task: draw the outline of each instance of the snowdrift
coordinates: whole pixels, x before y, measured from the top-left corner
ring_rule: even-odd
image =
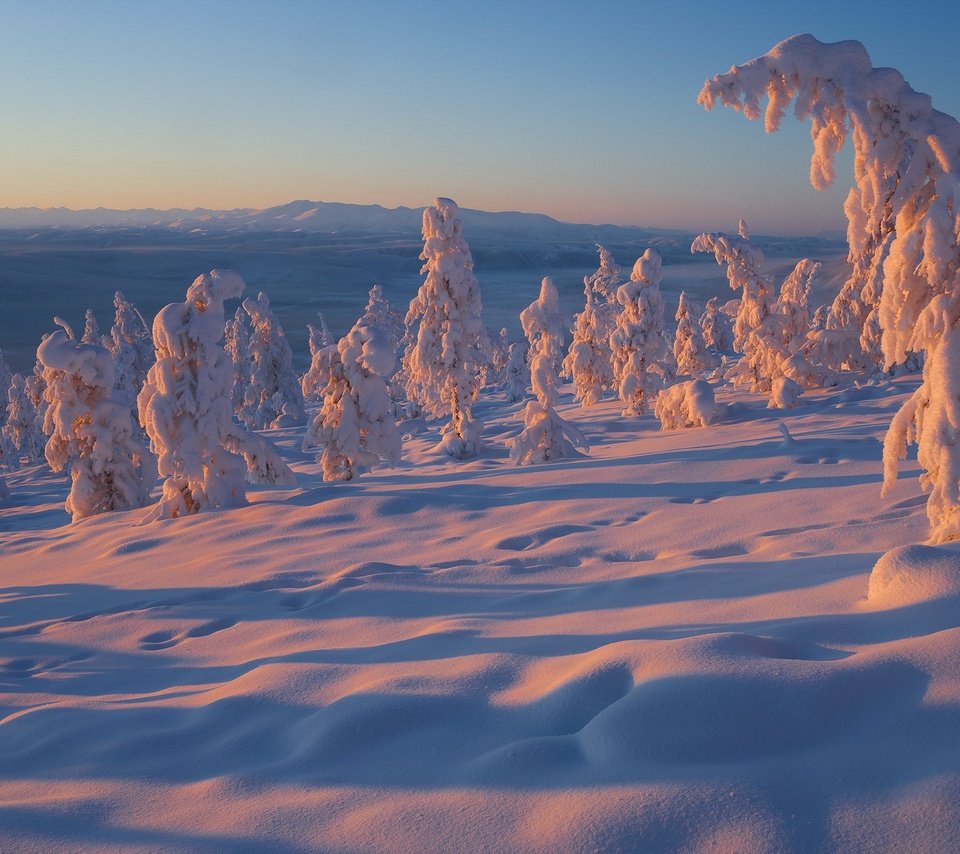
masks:
[[[502,396],[480,398],[487,443],[478,458],[463,464],[433,454],[439,424],[408,439],[400,468],[374,471],[347,483],[326,483],[295,429],[270,431],[297,476],[296,487],[252,487],[250,506],[138,526],[145,510],[106,514],[67,525],[64,482],[36,467],[7,476],[14,502],[0,511],[0,815],[3,850],[79,851],[709,851],[950,850],[960,833],[960,727],[958,551],[913,545],[928,531],[914,462],[905,463],[896,489],[880,500],[881,439],[892,412],[916,384],[908,379],[851,392],[810,392],[787,414],[766,410],[764,399],[717,389],[725,420],[709,429],[661,432],[653,415],[623,420],[619,401],[574,409],[565,385],[557,411],[588,437],[591,456],[515,468],[503,442],[521,426]]]

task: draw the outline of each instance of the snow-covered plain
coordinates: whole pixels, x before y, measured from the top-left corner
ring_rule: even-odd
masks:
[[[623,419],[619,400],[578,409],[565,383],[557,410],[589,439],[590,456],[516,468],[504,443],[522,427],[502,392],[482,397],[475,414],[486,424],[480,458],[458,463],[435,452],[440,421],[405,440],[403,464],[344,483],[323,483],[319,464],[300,450],[300,429],[269,430],[296,474],[296,487],[250,487],[250,506],[137,526],[147,510],[108,513],[68,525],[64,480],[37,466],[6,475],[15,502],[0,512],[0,848],[18,851],[823,851],[948,851],[960,837],[960,554],[954,546],[918,546],[928,533],[916,462],[904,463],[895,490],[881,500],[881,441],[891,416],[918,380],[911,376],[885,384],[807,393],[787,415],[766,409],[766,399],[721,387],[716,398],[727,407],[715,427],[664,433],[652,415]]]

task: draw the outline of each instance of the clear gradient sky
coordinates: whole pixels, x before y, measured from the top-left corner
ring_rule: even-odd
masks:
[[[956,47],[960,23],[960,3],[886,0],[667,2],[504,0],[343,0],[339,2],[224,0],[83,0],[0,0],[0,108],[0,207],[265,207],[299,198],[418,207],[442,193],[473,209],[539,211],[569,221],[706,229],[731,228],[742,214],[755,232],[807,234],[840,227],[852,160],[842,162],[837,189],[816,194],[807,181],[810,146],[807,127],[789,119],[775,137],[729,110],[702,111],[695,99],[705,78],[765,52],[780,39],[807,31],[826,42],[855,37],[865,44],[875,64],[895,66],[941,110],[960,116]]]

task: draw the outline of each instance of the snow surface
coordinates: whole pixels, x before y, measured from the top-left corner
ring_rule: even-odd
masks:
[[[765,399],[718,387],[724,418],[711,428],[661,433],[652,414],[623,420],[615,400],[580,409],[563,385],[558,410],[590,439],[591,457],[520,468],[511,465],[503,440],[517,431],[516,405],[495,394],[477,403],[489,439],[477,459],[462,464],[436,454],[439,422],[406,439],[401,467],[330,485],[293,428],[268,432],[298,476],[295,487],[252,487],[245,507],[140,525],[144,509],[104,514],[68,525],[64,479],[35,466],[5,475],[14,502],[0,511],[0,686],[0,849],[22,851],[752,851],[947,851],[960,835],[960,679],[960,553],[955,546],[912,546],[928,533],[915,459],[905,464],[887,497],[881,498],[881,440],[892,414],[917,385],[916,377],[887,384],[808,392],[788,414],[765,409]]]

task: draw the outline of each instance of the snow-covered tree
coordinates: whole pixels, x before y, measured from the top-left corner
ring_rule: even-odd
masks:
[[[654,410],[655,415],[661,423],[661,430],[673,430],[707,426],[715,421],[717,410],[713,388],[709,383],[701,379],[696,379],[678,383],[661,390],[657,398]]]
[[[628,282],[620,286],[617,292],[617,300],[621,307],[616,326],[610,337],[615,379],[624,408],[623,415],[636,415],[645,412],[665,383],[672,379],[673,373],[670,363],[672,355],[667,341],[663,334],[664,305],[659,286],[662,279],[661,257],[654,249],[647,249],[635,264]]]
[[[617,301],[617,289],[621,280],[621,271],[608,250],[598,244],[599,267],[590,277],[584,277],[585,306],[583,311],[576,315],[572,343],[563,364],[562,375],[572,377],[575,396],[583,406],[589,406],[601,401],[604,392],[616,390],[610,343],[610,336],[615,326],[618,312]]]
[[[506,372],[509,359],[510,343],[507,330],[504,326],[496,333],[491,330],[487,330],[490,348],[489,357],[486,363],[483,367],[481,381],[483,386],[498,386],[506,382]]]
[[[717,101],[757,118],[760,98],[768,96],[767,131],[776,131],[787,106],[795,100],[798,119],[810,118],[814,147],[810,179],[817,189],[834,183],[834,159],[849,134],[854,144],[854,185],[845,203],[852,272],[845,289],[863,322],[875,310],[876,330],[886,370],[905,361],[909,351],[925,351],[924,382],[895,418],[885,443],[885,490],[895,482],[897,458],[903,456],[907,442],[917,441],[923,474],[921,484],[932,492],[926,508],[935,541],[960,537],[960,444],[958,432],[957,390],[960,385],[960,280],[960,122],[933,108],[930,97],[914,91],[894,68],[874,68],[863,45],[854,41],[824,44],[809,35],[798,35],[778,44],[766,55],[706,82],[698,100],[709,109]]]
[[[715,368],[718,364],[715,356],[708,349],[699,326],[691,316],[685,292],[682,291],[675,316],[678,324],[674,341],[674,354],[677,365],[677,374],[699,378],[702,374]]]
[[[718,264],[727,265],[727,277],[731,287],[741,292],[738,312],[734,325],[734,347],[743,356],[727,373],[726,378],[735,384],[748,387],[751,391],[769,393],[772,380],[782,373],[781,367],[791,354],[784,343],[784,318],[773,311],[772,284],[769,277],[762,270],[764,259],[763,253],[750,239],[745,223],[741,219],[738,237],[722,233],[704,233],[695,238],[691,247],[691,252],[712,252]]]
[[[114,359],[115,369],[115,387],[121,400],[127,402],[135,421],[137,417],[137,397],[145,382],[147,373],[154,360],[153,342],[145,321],[132,302],[128,301],[120,291],[116,291],[114,296],[115,318],[109,336],[105,336],[104,343]]]
[[[782,373],[772,381],[768,408],[775,409],[790,409],[795,407],[802,392],[802,387],[800,383],[791,377]]]
[[[13,374],[6,361],[0,349],[0,393],[4,393],[10,386]],[[5,406],[0,406],[0,428],[6,423],[6,410]]]
[[[334,341],[326,322],[322,312],[318,312],[319,325],[315,327],[312,323],[307,323],[308,335],[308,347],[311,360],[317,351],[333,345]]]
[[[822,263],[804,257],[797,264],[781,285],[778,298],[773,309],[784,318],[783,332],[785,345],[789,346],[794,340],[803,338],[809,330],[810,324],[809,299],[813,282],[815,281],[822,267]]]
[[[323,447],[319,460],[322,464],[324,480],[348,480],[378,464],[397,465],[401,454],[401,440],[393,415],[393,404],[384,378],[394,371],[396,360],[396,342],[389,329],[378,325],[367,325],[364,315],[337,345],[318,350],[303,381],[305,388],[321,388],[322,406],[308,426],[303,448]]]
[[[87,308],[85,312],[85,322],[84,331],[81,339],[81,343],[98,344],[102,344],[98,324],[92,309]]]
[[[44,396],[45,382],[43,375],[43,365],[37,358],[32,374],[26,377],[24,387],[27,395],[36,412],[36,418],[38,429],[42,433],[47,402]]]
[[[530,372],[527,363],[527,348],[524,342],[515,342],[510,345],[506,374],[507,397],[510,402],[517,402],[525,399],[530,383]]]
[[[599,265],[597,270],[585,280],[585,287],[588,283],[593,294],[612,306],[616,305],[618,288],[622,282],[621,269],[617,264],[612,253],[598,243],[596,247],[599,258]]]
[[[233,411],[237,416],[241,412],[250,382],[250,360],[249,347],[251,328],[249,317],[242,306],[238,306],[232,320],[226,321],[224,331],[224,349],[231,359],[233,379],[231,397]]]
[[[17,449],[12,443],[5,432],[0,427],[0,470],[5,469],[18,469],[21,464],[21,458]],[[4,496],[0,493],[0,499]]]
[[[539,298],[529,305],[520,315],[522,327],[529,343],[529,361],[532,389],[536,399],[527,403],[523,412],[524,430],[509,442],[511,458],[519,464],[535,463],[576,455],[576,447],[586,448],[586,441],[580,431],[564,420],[556,413],[558,372],[557,367],[563,344],[564,325],[559,310],[559,297],[552,279],[546,277],[542,279]]]
[[[731,318],[723,311],[719,297],[714,296],[707,301],[704,312],[698,322],[706,345],[715,353],[725,352],[733,349],[733,334]]]
[[[478,391],[483,328],[479,285],[473,273],[473,263],[469,248],[462,236],[457,204],[450,199],[437,198],[434,206],[425,208],[423,216],[424,249],[420,257],[425,262],[421,272],[427,276],[411,303],[405,321],[411,337],[402,357],[407,396],[432,417],[440,417],[449,411],[452,421],[443,428],[440,446],[450,456],[461,459],[476,456],[480,447],[482,424],[473,418],[472,405]]]
[[[363,325],[369,327],[375,327],[383,331],[386,335],[386,341],[396,350],[404,334],[404,323],[399,313],[394,310],[387,298],[383,296],[382,287],[378,284],[374,284],[371,288],[368,295],[368,301],[361,319]]]
[[[270,303],[265,293],[260,292],[256,299],[249,298],[243,301],[243,308],[250,317],[251,329],[248,346],[249,364],[249,381],[244,394],[244,404],[238,415],[248,428],[261,429],[301,424],[305,421],[304,401],[300,384],[292,366],[292,352],[279,322],[270,309]]]
[[[188,289],[186,302],[167,305],[157,314],[152,328],[157,357],[138,399],[140,418],[158,458],[159,473],[164,479],[162,498],[153,518],[165,518],[194,513],[207,509],[245,504],[244,476],[257,483],[293,484],[293,474],[267,440],[238,426],[232,418],[231,394],[233,381],[232,363],[220,344],[224,331],[224,300],[241,296],[245,283],[232,271],[214,270],[198,277]]]
[[[69,469],[72,485],[64,506],[74,521],[99,513],[143,506],[147,503],[152,477],[147,472],[151,467],[147,450],[141,443],[126,404],[113,397],[114,367],[109,351],[98,343],[78,343],[60,329],[46,336],[39,346],[37,354],[44,367],[46,410],[44,431],[49,437],[45,447],[45,457],[55,472]]]
[[[590,278],[584,278],[585,309],[576,315],[571,345],[563,364],[564,374],[572,378],[575,398],[580,401],[582,406],[590,406],[600,402],[604,393],[614,387],[614,381],[610,335],[614,329],[616,313],[611,305],[592,287]]]
[[[13,375],[7,394],[6,422],[1,429],[4,436],[15,450],[18,457],[25,457],[30,464],[40,461],[43,457],[43,449],[45,442],[45,437],[37,421],[37,411],[26,391],[25,378],[19,373]]]

